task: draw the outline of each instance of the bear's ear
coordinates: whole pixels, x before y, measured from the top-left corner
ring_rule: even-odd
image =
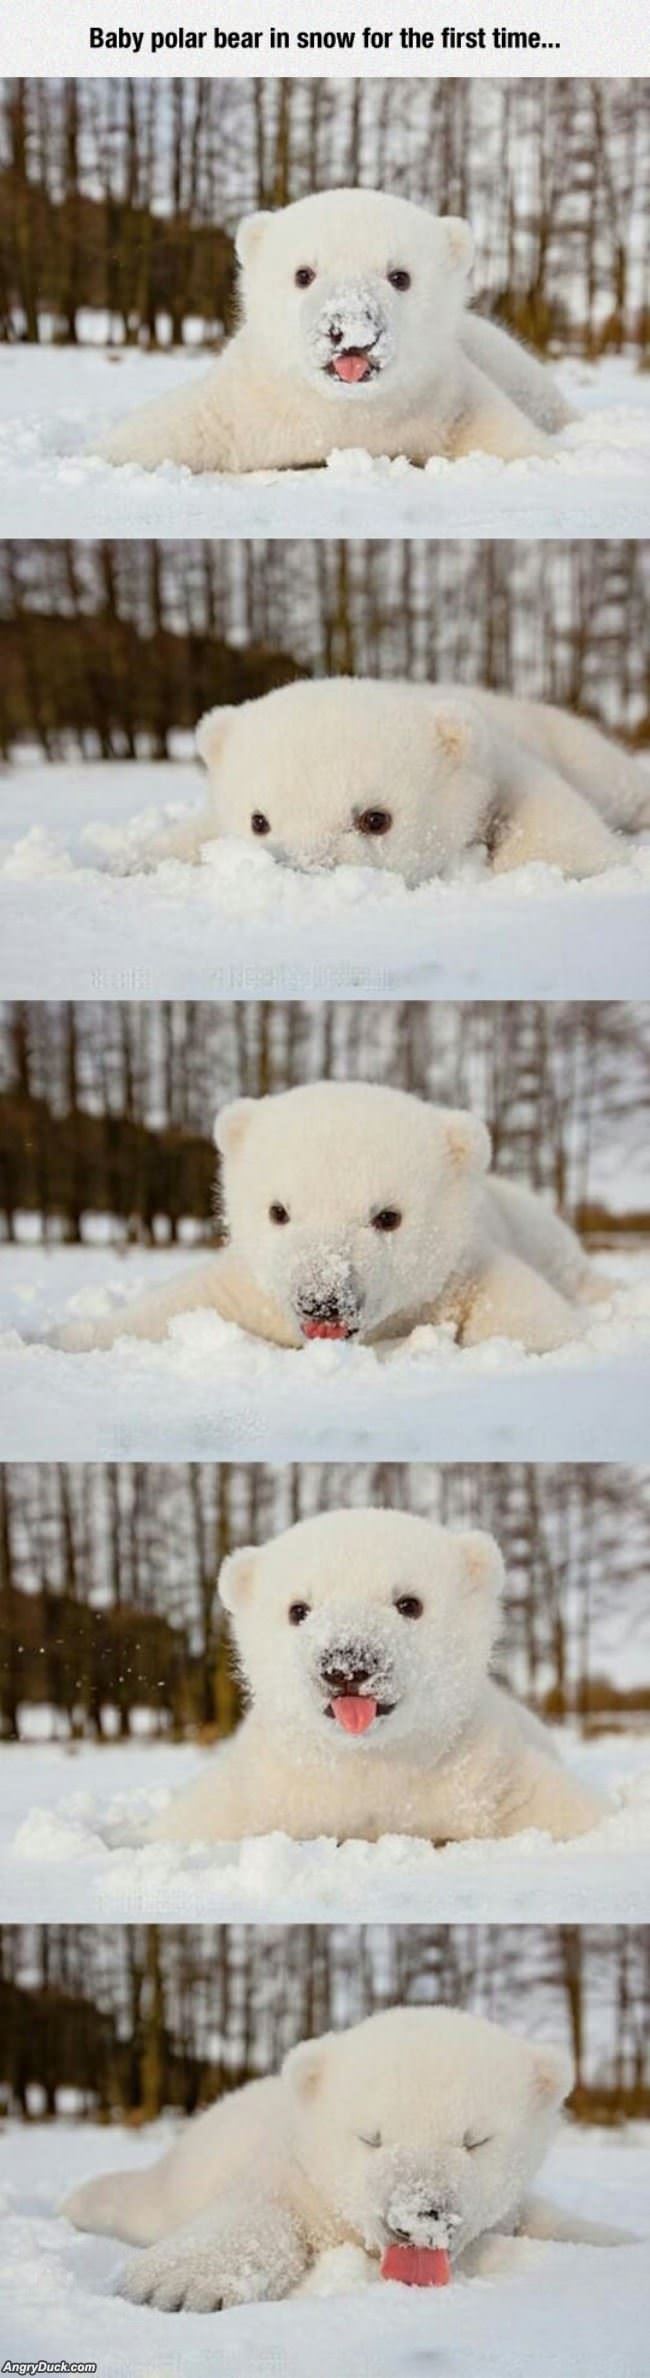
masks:
[[[504,1565],[498,1545],[491,1535],[481,1530],[462,1531],[457,1540],[461,1550],[463,1566],[463,1582],[468,1592],[481,1594],[489,1592],[498,1597],[502,1589],[504,1577]]]
[[[218,1593],[220,1601],[229,1612],[234,1612],[248,1597],[253,1580],[257,1558],[257,1549],[251,1545],[237,1550],[226,1557],[221,1567],[218,1582]]]
[[[222,1155],[231,1155],[240,1150],[255,1113],[257,1102],[253,1099],[245,1097],[233,1101],[221,1109],[215,1120],[213,1136],[216,1147]]]
[[[221,757],[222,751],[236,713],[233,706],[217,706],[203,715],[198,722],[195,732],[195,745],[199,757],[206,767],[212,768]]]
[[[238,259],[245,269],[251,264],[259,246],[265,228],[273,218],[269,210],[259,210],[242,219],[237,229],[235,244]]]
[[[303,2100],[308,2100],[314,2097],[318,2089],[323,2075],[326,2047],[330,2034],[326,2034],[318,2038],[304,2042],[290,2050],[283,2063],[282,2073],[297,2096]]]
[[[475,249],[474,236],[470,225],[463,217],[443,217],[441,225],[444,236],[448,261],[454,271],[468,277],[473,261]]]
[[[469,756],[473,743],[473,723],[467,711],[452,703],[433,707],[433,726],[435,742],[445,758],[458,765]]]
[[[540,2046],[533,2050],[533,2094],[536,2105],[541,2108],[559,2108],[568,2095],[573,2085],[574,2072],[571,2058],[566,2051],[556,2046]]]
[[[466,1111],[449,1109],[444,1117],[447,1152],[454,1168],[458,1173],[468,1171],[485,1172],[489,1169],[492,1152],[490,1134],[485,1124],[477,1117]]]

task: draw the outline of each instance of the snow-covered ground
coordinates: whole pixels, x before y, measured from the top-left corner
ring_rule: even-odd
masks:
[[[194,1779],[214,1753],[163,1743],[68,1747],[57,1743],[5,1746],[0,1750],[0,1901],[5,1921],[341,1922],[645,1921],[650,1887],[650,1737],[613,1735],[585,1743],[557,1735],[560,1753],[578,1778],[612,1804],[594,1833],[572,1844],[557,1844],[533,1829],[505,1842],[467,1842],[436,1851],[430,1843],[394,1834],[375,1844],[323,1838],[304,1844],[278,1834],[236,1845],[196,1846],[145,1843],[146,1828],[169,1797]]]
[[[399,1349],[382,1357],[372,1347],[316,1341],[299,1351],[274,1348],[205,1310],[177,1317],[160,1345],[124,1338],[109,1350],[70,1354],[43,1343],[43,1334],[66,1318],[111,1310],[188,1264],[187,1252],[143,1252],[124,1258],[96,1247],[51,1248],[17,1246],[0,1250],[0,1398],[4,1459],[98,1459],[431,1460],[643,1461],[650,1453],[650,1278],[646,1264],[609,1256],[605,1269],[630,1280],[605,1303],[588,1309],[582,1337],[550,1355],[532,1356],[503,1338],[470,1348],[456,1346],[444,1328],[419,1327]]]
[[[134,996],[193,997],[251,996],[633,998],[650,997],[650,837],[621,849],[620,865],[587,883],[567,883],[555,868],[535,863],[503,881],[471,859],[460,882],[433,882],[409,891],[398,877],[367,867],[348,867],[314,877],[280,866],[265,849],[231,839],[209,845],[198,868],[168,860],[147,874],[137,869],[148,836],[170,816],[200,802],[203,776],[189,761],[20,765],[0,785],[0,996],[58,999]]]
[[[56,2206],[73,2185],[112,2166],[138,2171],[155,2159],[174,2135],[171,2122],[161,2122],[141,2133],[60,2121],[54,2127],[7,2125],[0,2139],[0,2175],[3,2215],[0,2231],[0,2324],[4,2361],[94,2361],[101,2378],[214,2378],[305,2378],[330,2378],[333,2367],[344,2378],[371,2371],[374,2378],[568,2378],[645,2378],[650,2314],[650,2130],[645,2124],[614,2132],[566,2126],[544,2165],[543,2188],[563,2208],[623,2229],[640,2241],[610,2249],[515,2240],[504,2243],[490,2277],[454,2280],[447,2290],[409,2290],[387,2283],[355,2284],[358,2258],[347,2248],[329,2282],[343,2290],[205,2316],[184,2313],[176,2317],[131,2305],[114,2292],[125,2251],[114,2240],[78,2235],[57,2215]]]
[[[613,358],[594,366],[568,360],[557,373],[566,394],[583,416],[563,433],[552,456],[507,463],[480,454],[452,463],[436,458],[421,472],[402,458],[375,461],[359,450],[335,453],[323,470],[197,477],[170,463],[149,474],[137,466],[112,467],[87,451],[109,425],[143,403],[194,380],[209,360],[186,352],[153,356],[116,350],[15,346],[0,348],[0,535],[50,537],[411,535],[416,536],[641,537],[650,533],[650,383],[628,358]]]

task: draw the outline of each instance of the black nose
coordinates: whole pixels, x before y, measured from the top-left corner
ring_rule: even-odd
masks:
[[[342,328],[330,324],[329,331],[330,341],[333,346],[337,346],[341,344],[343,335]]]
[[[368,1681],[372,1673],[372,1666],[361,1658],[357,1652],[343,1648],[327,1656],[321,1664],[321,1673],[325,1684],[333,1690],[348,1691]]]
[[[308,1321],[337,1323],[344,1318],[341,1307],[334,1296],[330,1296],[320,1300],[312,1299],[308,1297],[302,1297],[299,1302],[299,1311],[302,1318]]]

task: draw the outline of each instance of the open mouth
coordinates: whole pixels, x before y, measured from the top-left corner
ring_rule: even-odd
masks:
[[[315,1317],[311,1319],[301,1319],[299,1325],[304,1338],[310,1340],[350,1340],[357,1334],[358,1324],[335,1320]]]
[[[351,1692],[338,1695],[326,1705],[324,1715],[340,1726],[347,1734],[359,1736],[367,1732],[376,1720],[391,1714],[396,1705],[379,1701],[371,1695],[358,1695]]]
[[[340,350],[332,355],[325,367],[327,375],[346,385],[352,386],[366,382],[378,374],[381,367],[368,349],[350,347]]]
[[[386,2247],[381,2260],[381,2274],[383,2278],[414,2287],[446,2286],[451,2281],[451,2266],[449,2253],[444,2247],[422,2248],[406,2244],[402,2245],[396,2243]]]

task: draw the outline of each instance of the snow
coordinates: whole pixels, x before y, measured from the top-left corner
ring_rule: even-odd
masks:
[[[639,537],[650,533],[650,384],[628,357],[612,358],[594,365],[567,360],[556,375],[582,416],[563,433],[552,456],[509,462],[479,454],[451,463],[435,457],[422,472],[402,459],[372,459],[360,449],[334,452],[324,470],[193,476],[186,468],[167,463],[151,474],[134,465],[113,467],[88,450],[111,424],[143,403],[193,381],[206,360],[185,352],[152,356],[118,349],[35,347],[19,344],[0,349],[0,520],[3,536],[39,537],[46,520],[49,537],[312,536],[379,537],[383,535]]]
[[[43,1333],[67,1318],[103,1314],[189,1265],[187,1253],[151,1251],[121,1258],[101,1247],[15,1247],[0,1254],[0,1394],[4,1459],[260,1459],[278,1461],[313,1459],[639,1461],[647,1459],[650,1382],[650,1278],[644,1265],[627,1262],[630,1279],[605,1303],[585,1310],[583,1335],[554,1353],[535,1357],[509,1341],[494,1339],[473,1348],[457,1346],[445,1327],[419,1326],[397,1350],[381,1355],[372,1347],[316,1340],[301,1350],[277,1349],[204,1309],[176,1317],[160,1345],[125,1337],[109,1350],[72,1354],[43,1343]],[[621,1271],[620,1259],[608,1258],[606,1268]]]
[[[367,867],[346,867],[318,876],[283,867],[264,850],[230,838],[208,845],[198,868],[169,860],[144,873],[146,839],[172,816],[199,804],[204,778],[189,762],[92,762],[22,765],[4,778],[0,795],[0,997],[57,998],[124,997],[127,980],[132,996],[161,998],[240,996],[643,998],[650,994],[650,836],[622,849],[619,865],[587,883],[567,883],[556,868],[538,864],[523,867],[506,880],[491,877],[473,856],[456,882],[436,881],[410,891],[397,876]]]
[[[146,1843],[146,1827],[174,1793],[189,1784],[216,1753],[162,1742],[95,1745],[25,1744],[0,1747],[0,1899],[7,1922],[55,1921],[278,1922],[455,1922],[600,1921],[606,1907],[608,1922],[643,1921],[647,1915],[650,1841],[650,1735],[605,1736],[586,1742],[558,1733],[556,1747],[579,1781],[612,1804],[593,1834],[563,1845],[532,1829],[503,1842],[469,1842],[435,1850],[428,1841],[393,1834],[376,1843],[325,1838],[304,1844],[279,1834],[229,1845]]]
[[[0,2183],[5,2207],[0,2233],[0,2312],[4,2358],[96,2360],[101,2377],[196,2378],[264,2378],[331,2378],[332,2367],[347,2378],[367,2369],[379,2378],[487,2378],[586,2378],[646,2378],[649,2299],[647,2240],[650,2177],[650,2128],[634,2123],[621,2132],[566,2125],[544,2166],[543,2189],[567,2210],[625,2229],[640,2242],[609,2249],[518,2240],[503,2242],[489,2277],[455,2280],[442,2292],[363,2284],[366,2270],[354,2248],[325,2258],[307,2293],[288,2302],[245,2307],[210,2317],[185,2313],[175,2317],[131,2305],[113,2292],[126,2251],[113,2240],[80,2235],[57,2216],[56,2206],[72,2186],[109,2168],[143,2169],[172,2141],[174,2126],[165,2120],[142,2132],[59,2120],[55,2129],[9,2123],[0,2141]]]

